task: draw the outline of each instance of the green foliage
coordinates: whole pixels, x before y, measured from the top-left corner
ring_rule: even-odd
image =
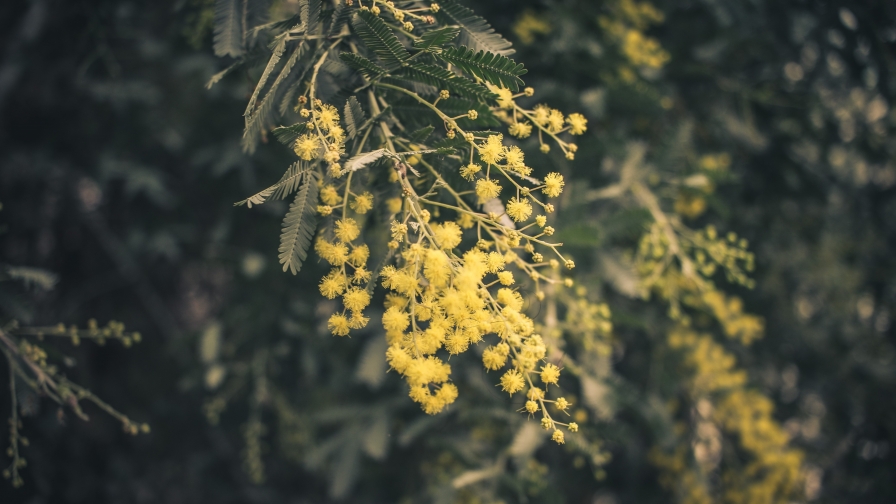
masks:
[[[254,205],[258,205],[262,204],[269,199],[283,199],[297,190],[301,184],[309,168],[306,163],[296,162],[286,171],[281,179],[275,184],[263,190],[244,200],[234,203],[234,206],[240,206],[247,205],[250,209]]]
[[[420,63],[413,63],[395,74],[397,78],[415,81],[433,86],[438,89],[446,89],[452,93],[456,93],[462,96],[472,97],[480,99],[493,99],[495,95],[481,86],[477,85],[466,79],[457,76],[450,71],[442,67]]]
[[[366,121],[364,112],[358,100],[355,96],[351,96],[347,101],[343,112],[349,139],[355,138],[362,129]]]
[[[237,57],[244,54],[244,29],[242,25],[243,13],[247,0],[215,0],[214,47],[216,56],[228,56]]]
[[[301,182],[292,182],[293,185],[302,184],[282,223],[282,230],[280,238],[279,259],[284,271],[289,270],[293,275],[297,274],[306,258],[308,249],[317,226],[317,222],[314,205],[318,195],[318,187],[315,176],[304,170],[301,174]]]
[[[512,44],[493,29],[487,21],[469,9],[454,0],[439,2],[440,8],[434,15],[443,23],[456,25],[461,29],[459,43],[470,48],[475,51],[483,51],[505,56],[513,53]]]
[[[451,42],[460,35],[460,28],[449,26],[448,26],[425,32],[421,35],[419,40],[415,40],[413,43],[414,48],[426,51],[434,52],[438,52],[442,47]]]
[[[439,58],[458,67],[463,71],[471,75],[482,79],[494,85],[501,87],[506,87],[514,91],[518,90],[520,85],[524,84],[519,76],[526,73],[524,66],[502,55],[484,51],[477,52],[464,46],[458,47],[449,47],[437,54]]]
[[[359,11],[353,23],[355,30],[364,43],[378,58],[383,64],[387,70],[391,71],[403,66],[411,56],[383,20],[368,11]]]

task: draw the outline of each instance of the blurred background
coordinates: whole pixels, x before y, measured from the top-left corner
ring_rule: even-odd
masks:
[[[577,261],[576,282],[613,311],[612,352],[584,398],[599,446],[585,463],[555,446],[535,445],[525,460],[482,475],[502,438],[511,403],[485,387],[439,417],[426,417],[407,398],[401,380],[386,372],[384,340],[372,324],[359,338],[335,341],[324,328],[330,307],[314,288],[324,268],[312,262],[297,276],[282,273],[275,256],[285,202],[246,210],[232,205],[277,179],[293,155],[274,141],[250,156],[241,152],[242,113],[259,69],[242,69],[206,90],[208,79],[230,63],[215,57],[212,48],[213,0],[14,0],[0,3],[0,204],[0,323],[31,325],[117,320],[144,335],[136,346],[54,343],[46,348],[69,376],[153,431],[133,438],[116,421],[89,407],[90,422],[59,416],[55,405],[19,387],[27,446],[24,488],[0,484],[0,503],[472,502],[629,503],[722,502],[718,494],[704,501],[675,489],[675,469],[659,461],[655,447],[673,447],[679,419],[669,413],[694,374],[678,362],[668,340],[667,303],[642,297],[628,264],[651,217],[643,210],[606,198],[626,162],[642,165],[664,209],[695,229],[712,226],[747,239],[755,256],[754,289],[718,282],[738,312],[755,314],[764,322],[764,335],[750,344],[715,338],[746,372],[748,385],[773,401],[773,418],[802,455],[800,488],[790,502],[896,502],[896,171],[896,3],[872,1],[668,0],[492,0],[467,3],[514,43],[537,97],[566,112],[581,111],[590,123],[574,162],[552,155],[545,163],[566,176],[571,190],[559,206],[558,233]],[[730,484],[715,469],[728,444],[709,427],[702,439],[678,441],[706,470],[711,488]],[[49,271],[44,282],[13,280],[19,266]],[[0,411],[7,418],[9,393],[4,381]]]

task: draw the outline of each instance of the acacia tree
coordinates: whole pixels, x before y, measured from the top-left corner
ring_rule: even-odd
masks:
[[[279,257],[284,270],[298,271],[316,232],[315,252],[334,268],[320,282],[320,294],[331,300],[341,296],[343,307],[328,317],[328,331],[339,337],[368,326],[365,313],[378,278],[389,291],[381,318],[389,367],[407,379],[411,398],[429,414],[437,414],[456,401],[459,392],[442,357],[477,349],[486,370],[503,372],[499,385],[504,392],[526,394],[520,411],[540,417],[540,424],[558,444],[574,433],[571,449],[589,457],[575,464],[589,464],[600,479],[605,460],[596,423],[579,432],[588,415],[583,405],[610,420],[601,386],[614,375],[608,365],[612,339],[609,307],[560,274],[560,265],[572,270],[575,262],[561,253],[550,220],[556,205],[542,197],[559,197],[565,185],[563,174],[528,167],[523,148],[535,145],[546,156],[556,144],[574,174],[577,146],[559,134],[582,135],[587,129],[585,116],[531,103],[536,90],[522,87],[523,66],[510,59],[510,44],[464,6],[451,1],[428,5],[411,2],[333,3],[299,2],[296,13],[241,33],[231,31],[241,11],[237,3],[218,3],[216,52],[242,58],[224,72],[251,60],[252,48],[263,39],[274,52],[260,76],[245,113],[244,149],[251,152],[268,130],[299,157],[278,183],[239,203],[251,206],[298,191],[283,224]],[[612,201],[646,210],[649,225],[630,261],[641,297],[656,295],[668,304],[669,347],[684,354],[695,375],[687,397],[696,409],[695,428],[704,433],[718,425],[739,439],[750,464],[727,472],[729,499],[755,501],[785,498],[799,488],[801,455],[787,446],[785,434],[771,418],[770,401],[748,387],[745,373],[736,368],[734,357],[691,323],[696,313],[712,315],[727,335],[748,345],[762,332],[762,320],[741,312],[740,301],[717,290],[714,279],[721,273],[730,281],[752,288],[753,257],[735,234],[720,235],[712,225],[696,231],[665,210],[652,185],[642,146],[630,145],[617,183],[584,194],[585,201]],[[669,56],[642,31],[663,18],[650,4],[621,2],[600,20],[610,39],[617,38],[629,63],[619,71],[663,67]],[[511,422],[518,430],[486,465],[453,478],[454,490],[485,481],[488,493],[499,494],[507,456],[515,459],[516,477],[525,480],[539,434],[525,423]],[[717,467],[718,448],[707,445],[684,477],[667,481],[686,500],[701,500],[716,492],[700,481]],[[673,474],[689,464],[686,450],[665,454],[659,446],[650,457]],[[705,173],[669,181],[698,188],[710,182]],[[729,159],[704,155],[704,172],[727,167]],[[346,477],[336,472],[330,492],[336,497],[347,491]],[[569,423],[557,419],[582,398]],[[560,381],[561,367],[578,379]],[[507,127],[508,140],[500,132],[481,128]],[[342,117],[333,102],[345,101]],[[566,204],[582,204],[582,193]],[[377,266],[370,271],[366,264],[372,256]],[[525,312],[545,314],[533,320]]]

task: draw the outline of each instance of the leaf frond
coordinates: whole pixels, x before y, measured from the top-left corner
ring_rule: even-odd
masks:
[[[244,54],[243,27],[242,23],[243,17],[242,13],[244,0],[216,0],[214,15],[214,54],[220,57],[227,56],[238,57]]]
[[[426,51],[431,51],[438,50],[443,46],[457,38],[461,31],[460,27],[452,26],[445,26],[422,34],[420,39],[413,43],[414,48]]]
[[[466,73],[484,80],[492,84],[505,87],[517,91],[524,83],[519,76],[527,72],[522,63],[517,63],[504,55],[483,51],[476,52],[464,46],[458,47],[449,47],[438,54],[439,58],[456,66]]]
[[[361,126],[365,123],[366,118],[363,110],[359,102],[353,94],[347,101],[344,110],[344,118],[347,128],[348,138],[351,139],[355,137],[361,130]]]
[[[356,70],[357,70],[367,77],[371,79],[389,74],[386,70],[367,58],[358,54],[349,52],[344,52],[340,54],[340,59],[348,65]]]
[[[299,272],[303,263],[307,257],[307,253],[317,225],[317,220],[315,212],[315,205],[318,195],[317,179],[311,173],[306,173],[301,177],[303,183],[283,221],[279,251],[279,260],[284,272],[288,270],[294,275]]]
[[[309,168],[304,162],[297,162],[292,165],[288,169],[277,183],[263,190],[244,200],[234,203],[234,206],[241,206],[246,205],[250,209],[254,205],[260,205],[270,199],[283,199],[297,189],[300,183],[302,178]]]
[[[503,55],[510,55],[514,53],[511,43],[496,32],[486,20],[478,16],[471,10],[453,0],[444,0],[439,2],[440,8],[435,17],[443,24],[457,24],[461,30],[459,40],[460,44],[474,49]]]
[[[446,89],[454,94],[482,99],[496,99],[495,95],[485,87],[457,75],[443,67],[421,63],[414,63],[404,68],[394,76],[401,79],[406,79],[434,86],[439,89]]]
[[[388,70],[393,70],[401,66],[411,57],[392,31],[382,19],[367,11],[359,11],[354,19],[353,24],[358,35],[369,49],[375,54]]]

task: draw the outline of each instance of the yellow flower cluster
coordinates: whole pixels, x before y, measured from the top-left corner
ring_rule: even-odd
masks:
[[[294,143],[294,151],[302,160],[309,161],[316,159],[322,159],[330,165],[330,173],[337,177],[341,168],[338,162],[344,154],[344,143],[346,139],[345,131],[340,125],[340,115],[334,106],[323,103],[319,100],[314,100],[310,109],[301,109],[300,112],[303,117],[308,117],[309,121],[305,123],[308,132],[299,136]]]
[[[669,335],[670,347],[683,351],[685,364],[693,370],[693,378],[688,391],[698,404],[700,430],[704,432],[719,429],[738,438],[741,448],[750,456],[742,466],[733,467],[722,472],[722,496],[724,501],[740,504],[754,504],[785,501],[793,497],[800,487],[803,456],[801,452],[788,447],[788,437],[785,430],[773,419],[773,402],[758,392],[744,389],[746,373],[735,368],[735,358],[707,335],[699,335],[686,328],[680,328]],[[651,454],[651,461],[664,472],[660,482],[669,489],[677,489],[689,503],[712,503],[708,496],[713,493],[706,483],[708,479],[702,472],[713,469],[717,463],[703,469],[689,465],[689,445],[694,445],[694,457],[699,461],[706,454],[698,451],[699,444],[686,442],[669,455],[656,447]],[[681,424],[682,433],[688,428]]]
[[[619,44],[622,53],[632,66],[659,69],[667,63],[670,57],[669,53],[662,48],[657,40],[647,36],[644,32],[650,25],[664,22],[664,15],[649,2],[638,2],[634,0],[618,0],[611,3],[611,15],[599,17],[599,25],[615,43]],[[633,73],[631,78],[625,80],[633,80]]]
[[[579,424],[555,421],[545,405],[565,413],[571,404],[563,397],[549,399],[549,386],[559,387],[561,367],[546,360],[549,347],[526,312],[526,299],[518,287],[521,274],[534,289],[535,299],[544,299],[543,285],[562,283],[556,274],[542,271],[574,266],[574,262],[560,255],[559,244],[546,241],[555,231],[547,222],[555,207],[546,200],[560,196],[566,184],[562,175],[554,171],[537,180],[520,146],[506,144],[502,133],[476,134],[459,129],[455,119],[443,116],[449,138],[464,138],[470,157],[458,169],[470,188],[453,188],[420,154],[410,154],[427,148],[398,138],[384,137],[383,150],[391,161],[389,180],[398,185],[402,197],[388,198],[384,203],[390,214],[388,250],[392,261],[380,270],[378,279],[388,291],[381,321],[388,341],[387,362],[409,384],[409,396],[428,414],[440,413],[459,396],[445,356],[461,354],[487,339],[494,340],[482,351],[482,364],[487,370],[501,372],[497,385],[507,394],[526,393],[528,414],[540,413],[543,425],[558,444],[566,441],[561,426],[576,433]],[[369,323],[364,311],[371,301],[372,288],[367,288],[374,273],[366,269],[371,250],[363,242],[361,216],[371,211],[376,203],[371,192],[353,190],[352,178],[357,169],[343,170],[339,163],[345,151],[345,135],[337,109],[312,98],[310,107],[298,110],[306,118],[305,131],[294,142],[295,153],[304,160],[325,162],[328,169],[320,177],[318,214],[332,216],[327,229],[314,241],[316,254],[333,268],[319,281],[320,294],[329,299],[341,298],[343,308],[330,316],[327,327],[334,336],[346,336]],[[582,135],[587,129],[587,119],[580,114],[565,115],[542,104],[530,111],[519,108],[515,99],[535,93],[530,87],[517,95],[504,88],[491,88],[498,100],[493,112],[502,110],[514,136],[526,137],[537,127],[539,134],[555,140],[570,160],[577,147],[558,138],[559,133]],[[417,193],[417,169],[428,170],[437,183],[423,195]],[[384,3],[397,19],[412,14]],[[474,121],[480,113],[472,109],[463,116]],[[558,257],[546,261],[543,254],[549,251]]]
[[[525,88],[522,93],[514,94],[508,89],[488,84],[489,89],[497,96],[497,106],[493,110],[496,116],[508,123],[508,132],[511,136],[521,139],[527,138],[533,133],[533,128],[537,129],[541,152],[546,153],[550,152],[550,145],[544,141],[546,136],[555,141],[559,146],[567,159],[573,160],[578,149],[577,145],[563,140],[557,135],[566,132],[572,135],[583,135],[587,130],[587,118],[578,112],[566,116],[560,111],[543,104],[536,105],[532,110],[525,109],[516,103],[516,99],[523,96],[529,97],[534,95],[534,90],[530,88]],[[491,150],[486,145],[486,156],[490,159],[499,152]],[[497,140],[495,145],[499,144],[501,140]],[[495,158],[495,162],[501,159]]]

